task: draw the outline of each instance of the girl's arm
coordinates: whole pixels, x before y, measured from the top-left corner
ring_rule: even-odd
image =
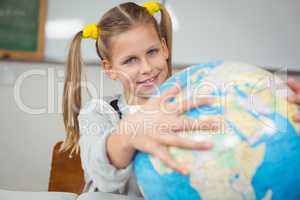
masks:
[[[121,129],[117,129],[110,134],[107,139],[106,147],[107,151],[107,156],[110,160],[111,162],[116,168],[121,169],[126,168],[130,163],[132,159],[135,152],[135,150],[129,145],[129,141],[130,133],[123,133],[119,131]],[[122,123],[121,121],[120,124]]]
[[[107,156],[106,144],[108,136],[110,135],[112,131],[117,125],[118,117],[111,114],[111,108],[107,102],[100,100],[92,100],[85,105],[80,112],[78,117],[80,130],[80,137],[79,141],[82,166],[84,171],[86,184],[85,191],[92,191],[96,188],[103,192],[121,193],[122,195],[126,190],[127,184],[132,174],[132,169],[131,165],[123,169],[116,169]]]
[[[133,114],[130,114],[121,120],[117,128],[107,139],[107,153],[110,160],[114,166],[120,169],[124,168],[129,165],[136,150],[146,152],[160,159],[161,161],[174,170],[184,174],[188,174],[188,171],[170,156],[167,147],[170,146],[175,146],[181,148],[199,150],[208,150],[213,146],[207,142],[199,142],[182,138],[176,136],[176,132],[195,130],[212,130],[214,131],[219,128],[220,124],[219,118],[211,118],[204,120],[194,120],[183,116],[182,113],[183,113],[195,107],[212,103],[212,99],[204,98],[200,99],[184,100],[182,102],[174,103],[170,103],[168,100],[178,94],[180,90],[178,86],[174,86],[158,97],[150,99],[147,103],[142,106],[141,110]]]

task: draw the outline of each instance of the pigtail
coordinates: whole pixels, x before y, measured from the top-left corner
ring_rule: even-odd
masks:
[[[104,15],[98,24],[90,24],[81,31],[77,33],[71,43],[65,70],[65,79],[63,97],[63,117],[66,135],[66,138],[62,145],[60,150],[63,151],[71,150],[71,154],[79,152],[79,146],[78,142],[80,137],[78,116],[81,106],[81,77],[82,69],[81,46],[81,38],[89,38],[96,39],[96,49],[100,58],[109,58],[109,49],[108,49],[110,38],[115,35],[129,30],[137,24],[152,23],[158,33],[162,37],[166,40],[166,44],[169,50],[169,56],[167,61],[169,74],[168,77],[170,77],[172,73],[172,24],[170,16],[168,12],[164,6],[160,4],[158,6],[150,2],[150,7],[154,8],[154,13],[160,10],[161,14],[161,20],[159,26],[152,14],[148,12],[145,8],[133,3],[129,2],[113,8]],[[100,31],[104,33],[110,33],[108,34],[101,34],[101,43],[98,44]]]
[[[63,117],[66,135],[65,140],[61,146],[60,150],[63,151],[71,150],[71,156],[75,151],[76,155],[79,151],[79,145],[78,143],[80,135],[79,132],[79,126],[78,117],[81,106],[81,77],[82,67],[81,48],[82,30],[76,34],[71,43],[69,51],[66,65],[65,70],[65,78],[63,96]]]
[[[169,76],[173,75],[172,74],[172,23],[171,18],[167,10],[164,6],[165,5],[160,5],[161,18],[160,27],[161,35],[164,39],[165,38],[167,46],[169,50],[168,66],[169,72]]]

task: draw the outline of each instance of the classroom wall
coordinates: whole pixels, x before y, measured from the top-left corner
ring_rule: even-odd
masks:
[[[300,31],[300,1],[296,0],[254,0],[248,1],[232,0],[228,1],[212,0],[191,0],[187,1],[177,0],[162,0],[159,2],[165,2],[173,21],[173,62],[179,64],[185,64],[196,63],[200,60],[222,59],[231,60],[238,60],[276,69],[289,66],[290,69],[296,70],[300,71],[298,64],[300,60],[299,54],[300,50],[300,37],[298,36]],[[88,0],[90,1],[80,0],[72,1],[72,8],[69,1],[52,0],[48,2],[48,14],[46,28],[46,48],[45,55],[47,59],[64,61],[65,57],[65,48],[73,35],[86,24],[96,22],[105,11],[119,3],[126,2],[126,0]],[[91,40],[82,43],[83,53],[88,61],[94,61],[98,59],[97,55],[93,48],[95,43]],[[141,5],[146,0],[135,0],[135,2]],[[159,18],[159,13],[154,16]]]
[[[46,191],[47,189],[51,158],[51,151],[54,144],[64,138],[64,131],[61,110],[61,103],[63,76],[63,65],[59,64],[20,62],[2,62],[0,64],[0,112],[1,110],[0,121],[0,188],[14,190],[39,191]],[[88,82],[93,83],[95,94],[99,96],[107,96],[121,92],[121,84],[110,81],[103,73],[98,66],[85,66]],[[300,82],[300,76],[294,74],[293,76]],[[84,92],[84,101],[88,98],[87,93]],[[45,109],[45,111],[41,110],[39,115],[37,109]],[[20,93],[17,86],[20,82]],[[29,107],[33,110],[29,110],[25,108]],[[18,92],[21,98],[18,98]]]
[[[47,190],[48,179],[50,167],[51,151],[54,144],[64,138],[64,131],[61,110],[61,102],[63,77],[61,75],[63,72],[63,64],[57,64],[37,63],[25,62],[0,62],[0,108],[1,112],[0,119],[0,188],[5,189],[43,191]],[[89,81],[93,82],[94,90],[97,95],[112,95],[121,91],[120,85],[111,81],[102,75],[100,67],[94,66],[87,66],[86,73]],[[18,92],[19,81],[20,83],[20,92]],[[16,93],[21,94],[19,99]],[[103,86],[100,91],[100,85]],[[87,97],[85,92],[83,96]],[[40,111],[38,109],[45,109]]]
[[[61,110],[61,100],[64,64],[27,62],[16,62],[0,61],[0,163],[0,189],[36,191],[46,191],[47,187],[50,167],[51,151],[54,144],[64,138],[64,131]],[[174,12],[178,12],[178,23],[174,35],[176,42],[174,46],[174,58],[176,66],[193,62],[204,62],[211,58],[238,59],[242,61],[251,62],[251,58],[266,58],[265,63],[273,61],[281,66],[286,61],[290,61],[292,68],[296,70],[300,68],[294,64],[299,58],[295,49],[299,49],[299,28],[295,22],[300,19],[296,18],[288,23],[280,22],[287,27],[283,32],[270,33],[274,29],[260,28],[254,29],[260,22],[259,15],[252,14],[250,10],[244,10],[250,2],[234,1],[229,4],[217,1],[196,1],[188,3],[177,0],[167,0]],[[72,1],[49,0],[48,22],[47,27],[45,50],[46,58],[52,61],[65,60],[68,44],[71,36],[60,38],[50,34],[54,24],[62,25],[59,30],[64,34],[70,33],[68,26],[64,26],[65,19],[75,23],[76,32],[82,25],[98,20],[100,14],[111,6],[124,1],[102,1],[94,0],[88,1],[82,0]],[[121,92],[120,85],[111,81],[105,77],[98,66],[94,65],[86,66],[87,79],[93,83],[97,96],[110,95]],[[280,5],[285,4],[284,11],[292,10],[291,14],[298,14],[299,2],[295,0],[283,1],[273,1],[269,0],[262,2],[268,12],[268,5],[275,5],[280,11]],[[96,55],[93,43],[89,41],[83,44],[83,55],[94,62]],[[242,17],[235,17],[238,13],[245,14],[251,26],[244,25]],[[256,48],[258,43],[266,45],[262,55]],[[262,1],[257,0],[251,2],[252,8],[260,5]],[[250,32],[245,41],[248,46],[244,46],[242,35]],[[236,9],[237,13],[231,11],[235,5],[241,5],[241,9]],[[203,38],[197,42],[189,39],[193,37]],[[292,74],[299,82],[300,76],[296,74]],[[266,13],[268,19],[272,20],[273,16]],[[259,8],[260,14],[264,13],[264,8]],[[274,24],[268,24],[276,27],[277,22],[273,20]],[[16,92],[20,88],[20,99]],[[38,109],[43,109],[40,114],[36,113]],[[230,32],[223,32],[230,26]],[[186,19],[194,16],[194,21]],[[220,26],[213,26],[214,23],[224,25]],[[261,37],[269,38],[262,42]],[[231,18],[235,19],[234,23],[230,23]],[[198,6],[204,12],[199,12]],[[28,110],[28,106],[35,109]],[[267,51],[273,48],[274,51]],[[94,6],[99,4],[99,8]],[[252,16],[256,17],[253,21]],[[140,0],[136,2],[145,2]]]

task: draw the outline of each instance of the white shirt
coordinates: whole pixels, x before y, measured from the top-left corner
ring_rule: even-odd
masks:
[[[141,197],[142,195],[138,187],[132,167],[132,163],[124,169],[116,169],[110,162],[107,156],[106,149],[106,142],[109,135],[116,127],[119,121],[119,116],[118,114],[109,103],[114,99],[118,99],[118,106],[123,115],[138,109],[138,106],[129,106],[126,101],[123,95],[117,95],[114,97],[109,97],[102,99],[93,99],[86,103],[86,105],[81,109],[78,117],[80,130],[80,137],[79,141],[81,161],[84,172],[86,185],[83,192],[97,191],[121,194],[125,194],[129,196]]]

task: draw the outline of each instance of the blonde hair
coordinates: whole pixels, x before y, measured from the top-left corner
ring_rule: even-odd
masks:
[[[127,2],[113,8],[104,14],[97,26],[101,29],[100,34],[96,41],[96,49],[97,53],[101,59],[111,60],[110,42],[112,37],[127,31],[139,25],[149,24],[154,27],[159,37],[165,39],[169,52],[169,56],[167,61],[168,65],[169,77],[172,73],[172,68],[171,64],[172,54],[172,24],[168,12],[162,4],[160,6],[161,19],[159,25],[155,18],[143,7],[131,2]],[[71,154],[79,152],[79,146],[78,142],[80,138],[78,117],[81,106],[81,81],[82,65],[81,50],[82,30],[76,34],[71,43],[68,55],[65,71],[65,78],[63,98],[63,117],[66,134],[65,141],[61,147],[61,151],[65,151],[70,150]]]

